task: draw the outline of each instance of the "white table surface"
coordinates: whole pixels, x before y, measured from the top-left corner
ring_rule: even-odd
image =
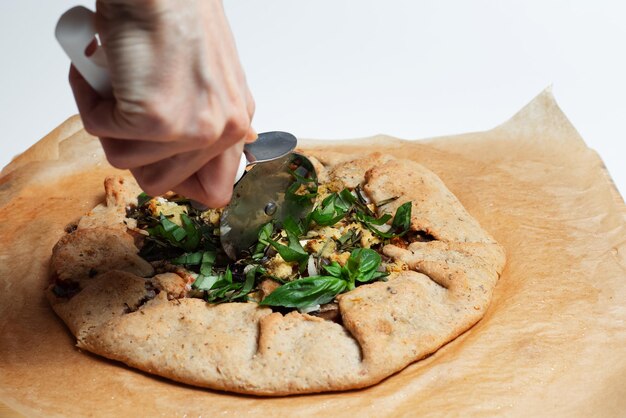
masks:
[[[258,109],[253,124],[260,131],[281,129],[306,138],[351,138],[383,133],[410,139],[490,129],[511,116],[547,86],[552,85],[557,101],[591,148],[600,153],[623,196],[626,192],[626,23],[626,2],[573,0],[441,1],[247,0],[225,0],[225,4]],[[0,1],[0,168],[76,111],[67,80],[68,61],[53,38],[53,27],[61,13],[78,2],[67,0]],[[79,2],[93,9],[95,2]]]

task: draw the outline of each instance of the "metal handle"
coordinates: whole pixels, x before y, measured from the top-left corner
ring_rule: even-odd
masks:
[[[106,57],[102,49],[98,46],[93,54],[89,56],[86,55],[86,50],[90,44],[97,40],[97,33],[94,24],[94,18],[95,14],[90,10],[82,6],[76,6],[65,12],[60,18],[55,29],[55,35],[62,48],[69,57],[75,67],[88,83],[92,87],[104,98],[112,98],[112,91],[110,79],[107,67]]]

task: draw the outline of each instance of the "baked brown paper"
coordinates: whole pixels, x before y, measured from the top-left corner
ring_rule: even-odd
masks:
[[[21,416],[238,416],[243,414],[266,416],[494,416],[623,416],[626,411],[626,208],[595,152],[589,149],[558,107],[549,91],[545,91],[507,122],[489,131],[411,142],[384,136],[335,143],[307,141],[302,148],[331,147],[340,152],[356,153],[376,149],[401,157],[411,157],[439,175],[475,218],[507,249],[507,263],[485,317],[474,327],[433,354],[371,388],[348,392],[278,398],[266,398],[234,395],[177,384],[77,350],[72,336],[52,311],[43,295],[52,247],[64,232],[64,227],[103,200],[103,177],[116,171],[106,163],[97,140],[84,132],[77,116],[68,120],[4,169],[0,178],[0,398],[0,415]]]

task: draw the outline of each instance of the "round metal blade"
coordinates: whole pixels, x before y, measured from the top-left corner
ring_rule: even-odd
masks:
[[[259,134],[255,142],[244,145],[244,152],[249,163],[260,163],[282,157],[288,154],[294,150],[297,144],[297,138],[292,134],[285,132],[277,131],[273,131]]]
[[[302,219],[311,211],[313,204],[312,199],[294,199],[287,191],[292,184],[296,183],[295,173],[299,176],[317,181],[315,170],[307,158],[298,154],[290,154],[283,158],[254,165],[235,186],[230,204],[225,209],[220,220],[220,238],[222,246],[228,256],[235,260],[243,252],[248,250],[257,240],[260,227],[273,220],[279,227],[287,217],[291,217],[295,220]]]

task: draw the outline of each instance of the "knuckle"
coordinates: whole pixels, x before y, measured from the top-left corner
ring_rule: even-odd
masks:
[[[215,144],[215,143],[219,137],[219,133],[216,127],[213,123],[201,123],[201,128],[191,136],[204,147],[209,147]]]
[[[230,115],[227,120],[223,135],[225,137],[229,139],[238,140],[242,139],[248,131],[250,126],[250,118],[247,111],[244,112],[240,111]]]
[[[149,139],[159,141],[165,141],[172,140],[177,138],[176,117],[176,112],[172,112],[164,102],[155,102],[144,103],[140,105],[135,105],[123,103],[119,105],[120,114],[125,115],[128,119],[128,125],[131,125],[133,130],[140,136]]]
[[[167,140],[177,138],[177,133],[171,118],[166,110],[161,106],[154,106],[145,116],[144,127],[151,137],[155,139],[162,139]]]

